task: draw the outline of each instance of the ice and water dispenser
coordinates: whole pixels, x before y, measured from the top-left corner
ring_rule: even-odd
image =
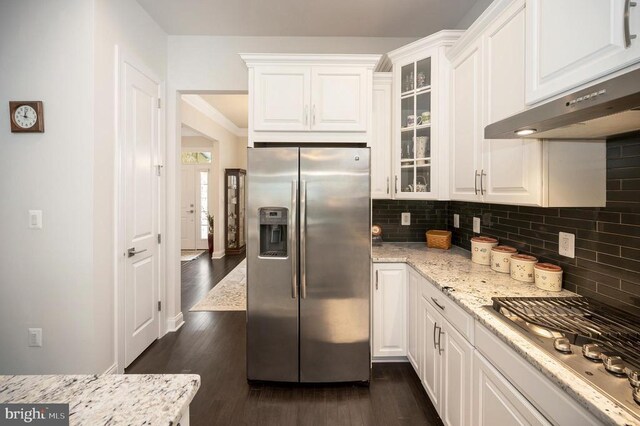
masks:
[[[288,236],[287,232],[288,216],[288,208],[281,208],[272,207],[268,208],[259,208],[260,237],[260,257],[287,257],[287,246]]]

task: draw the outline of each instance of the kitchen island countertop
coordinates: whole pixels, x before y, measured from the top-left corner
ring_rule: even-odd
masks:
[[[14,375],[0,376],[0,403],[69,403],[69,419],[71,425],[118,425],[140,424],[151,425],[176,425],[194,397],[200,385],[200,376],[189,374],[153,374],[133,375],[109,374],[105,375]]]
[[[480,323],[508,345],[554,383],[564,390],[596,417],[607,424],[626,425],[635,425],[639,422],[621,407],[546,353],[491,313],[486,307],[492,304],[491,297],[509,297],[576,296],[576,294],[566,290],[559,292],[550,292],[539,289],[533,284],[520,282],[511,278],[509,274],[494,272],[490,267],[473,263],[470,259],[470,252],[455,246],[450,250],[427,248],[424,243],[385,243],[381,246],[374,246],[372,250],[372,259],[374,263],[406,263],[441,290],[445,286],[453,289],[443,293],[470,314]]]

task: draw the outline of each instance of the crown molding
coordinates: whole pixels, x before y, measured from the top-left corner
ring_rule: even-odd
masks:
[[[340,65],[363,66],[374,69],[383,55],[375,54],[285,54],[263,53],[241,53],[240,56],[249,68],[259,65],[280,65],[284,64],[291,65],[310,65],[314,64],[323,65]]]
[[[380,60],[374,71],[377,72],[388,72],[392,71],[392,62],[387,54],[384,54]]]
[[[200,96],[191,94],[192,95],[182,95],[182,98],[185,102],[193,107],[210,119],[224,128],[236,136],[241,137],[246,137],[248,134],[248,129],[244,128],[240,128],[236,125],[219,111]]]
[[[398,59],[418,53],[425,49],[437,46],[451,46],[466,32],[463,30],[443,30],[423,38],[415,41],[390,52],[386,55],[392,62],[396,62]]]
[[[464,33],[464,35],[447,51],[446,56],[449,60],[456,57],[470,45],[478,39],[484,31],[500,14],[513,5],[518,5],[521,7],[525,7],[525,0],[494,0],[489,6]]]

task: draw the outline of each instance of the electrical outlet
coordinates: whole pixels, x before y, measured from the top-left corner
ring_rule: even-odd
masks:
[[[559,232],[559,254],[571,258],[575,258],[575,234],[567,233],[563,232]]]
[[[29,229],[42,229],[42,211],[40,210],[30,210],[28,211],[29,219]]]
[[[411,224],[411,214],[408,212],[403,212],[401,215],[401,225],[407,226]]]
[[[479,234],[481,229],[481,219],[477,217],[474,217],[473,220],[473,232]]]
[[[459,228],[460,226],[460,218],[459,214],[454,214],[453,217],[453,224],[454,228]]]
[[[31,347],[42,347],[42,329],[40,328],[29,328],[28,331],[28,346]]]

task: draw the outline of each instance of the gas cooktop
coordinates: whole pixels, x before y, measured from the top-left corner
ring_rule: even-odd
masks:
[[[505,297],[492,299],[493,305],[491,310],[507,323],[513,325],[535,344],[628,410],[631,414],[640,419],[640,318],[586,297]]]

